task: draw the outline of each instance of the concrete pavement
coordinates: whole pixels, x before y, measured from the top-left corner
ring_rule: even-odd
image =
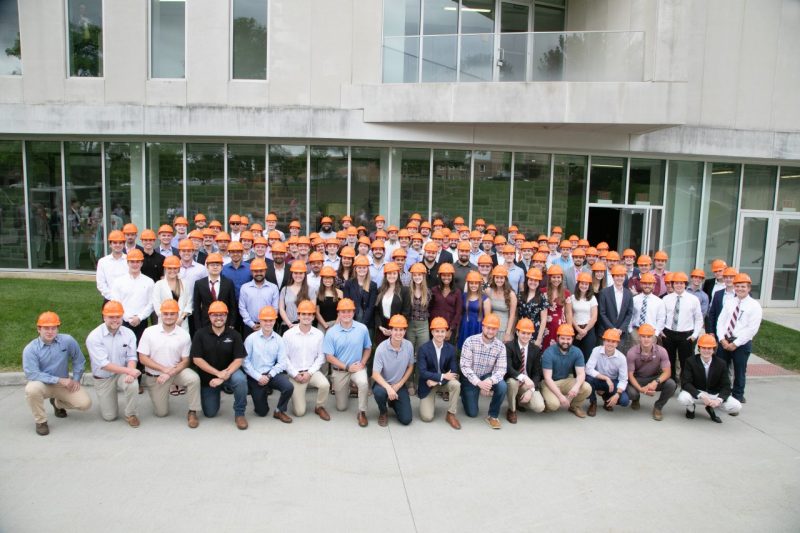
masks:
[[[786,327],[800,331],[800,308],[765,308],[763,311],[763,319],[782,325]]]
[[[3,436],[0,459],[0,531],[209,531],[423,531],[639,531],[643,530],[798,531],[800,519],[800,430],[796,408],[800,401],[800,377],[773,377],[748,380],[748,402],[738,418],[723,415],[724,424],[713,424],[702,411],[690,422],[674,398],[666,405],[664,422],[650,420],[651,400],[644,400],[640,411],[619,408],[582,421],[565,412],[546,414],[521,413],[519,424],[492,431],[483,420],[460,417],[464,429],[454,432],[443,420],[445,404],[438,399],[436,419],[428,425],[416,419],[404,428],[392,417],[388,428],[378,427],[375,403],[370,399],[369,428],[357,427],[354,399],[348,412],[336,412],[329,401],[333,421],[326,423],[311,414],[287,426],[271,418],[259,419],[248,408],[249,430],[240,432],[233,424],[231,396],[224,396],[220,418],[200,418],[200,428],[191,431],[185,424],[185,397],[172,398],[170,417],[155,419],[148,395],[139,396],[142,427],[131,430],[124,421],[102,422],[96,406],[86,413],[71,412],[66,420],[50,417],[51,435],[38,437],[21,386],[0,387],[0,424]],[[481,413],[484,417],[488,401],[481,399]]]

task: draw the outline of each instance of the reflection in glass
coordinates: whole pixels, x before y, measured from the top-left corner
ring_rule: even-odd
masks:
[[[0,267],[7,268],[28,268],[26,236],[22,146],[21,141],[0,141]]]
[[[293,220],[298,220],[303,227],[300,233],[306,233],[305,224],[306,226],[307,156],[306,147],[293,145],[269,145],[269,201],[268,212],[274,212],[278,219],[277,227],[288,236],[288,225]]]
[[[383,54],[383,83],[415,83],[418,81],[419,69],[419,53],[420,37],[412,36],[414,37],[388,37],[384,39]]]
[[[800,167],[781,167],[778,197],[777,210],[785,212],[797,212],[800,208]]]
[[[350,213],[356,226],[362,225],[368,228],[377,214],[384,214],[388,212],[386,206],[381,205],[381,198],[385,196],[380,190],[388,188],[388,166],[389,148],[353,147],[351,155],[351,198]]]
[[[233,79],[252,79],[265,80],[267,76],[267,0],[233,0]]]
[[[749,275],[752,281],[751,297],[758,299],[760,296],[763,277],[765,254],[765,248],[769,219],[767,218],[744,217],[743,222],[739,272]]]
[[[102,239],[102,174],[101,143],[89,141],[64,142],[67,212],[66,220],[67,230],[68,270],[95,270],[97,261],[101,256],[96,255],[95,241],[99,234]]]
[[[178,0],[151,0],[151,78],[185,78],[185,2]]]
[[[29,213],[29,219],[31,238],[31,264],[33,268],[42,268],[47,269],[56,268],[65,269],[64,249],[63,198],[61,166],[61,147],[59,142],[45,141],[31,141],[26,143]]]
[[[235,213],[248,216],[252,223],[257,222],[263,225],[265,213],[264,208],[266,180],[266,147],[262,145],[240,145],[228,144],[228,182],[227,187],[228,213]],[[207,220],[213,220],[210,216]]]
[[[89,77],[96,77],[103,76],[103,38],[102,34],[103,24],[102,0],[68,0],[68,16],[69,62],[70,76]]]
[[[125,223],[133,222],[141,232],[146,226],[146,219],[143,210],[144,185],[142,178],[143,169],[142,160],[142,143],[112,142],[105,145],[105,151],[107,208],[109,212],[105,216],[104,223],[108,226],[108,231],[121,230]],[[107,252],[107,246],[103,239],[102,227],[95,236],[93,244],[95,254],[99,256]],[[150,229],[156,230],[157,226]]]
[[[563,32],[565,29],[565,10],[557,8],[542,6],[537,3],[534,9],[534,32]],[[558,3],[556,2],[548,2],[551,3]]]
[[[495,20],[495,0],[463,0],[461,11],[461,34],[484,33],[490,33],[494,32]]]
[[[162,224],[172,224],[174,217],[184,215],[183,208],[183,145],[179,143],[146,143],[146,162],[148,201],[149,227],[155,230]]]
[[[455,217],[460,216],[467,220],[469,213],[470,187],[470,164],[471,152],[467,150],[434,150],[433,157],[433,183],[432,206],[432,219],[441,218],[446,226],[450,226],[452,221]]]
[[[494,224],[498,229],[499,234],[507,233],[509,213],[509,201],[511,190],[511,152],[489,151],[474,151],[473,220],[483,218],[487,224]]]
[[[670,270],[689,272],[697,266],[702,266],[702,256],[696,264],[697,245],[703,183],[704,163],[684,161],[669,161],[669,176],[666,194],[664,237],[664,247],[669,256]]]
[[[21,45],[19,27],[18,0],[4,0],[0,2],[0,75],[22,75]]]
[[[494,35],[490,34],[482,34],[480,35],[465,35],[461,37],[460,76],[460,81],[465,82],[493,81],[493,71]]]
[[[412,36],[419,35],[420,19],[420,0],[393,0],[393,1],[383,1],[384,11],[384,15],[383,19],[384,23],[384,37],[407,36]]]
[[[454,35],[446,35],[444,36],[427,36],[423,38],[423,49],[422,82],[455,82],[457,77],[457,42],[458,36]]]
[[[424,29],[423,34],[428,35],[433,35],[458,34],[458,14],[459,0],[425,0],[424,5]]]
[[[705,229],[706,244],[704,249],[705,255],[704,260],[709,261],[719,258],[732,265],[735,234],[741,165],[729,163],[712,163],[711,167],[710,184],[709,190],[704,199],[708,212],[708,219]]]
[[[771,300],[795,300],[797,296],[796,291],[798,271],[798,260],[800,256],[800,220],[792,219],[779,219],[778,233],[776,247],[776,252],[771,296]]]
[[[630,176],[628,198],[628,204],[643,205],[662,205],[662,201],[664,188],[665,168],[666,165],[664,160],[649,159],[631,159]]]
[[[540,233],[549,234],[547,226],[549,204],[551,156],[547,154],[515,152],[514,167],[513,207],[512,223],[518,226],[520,232],[530,239],[536,238]]]
[[[623,158],[605,157],[592,156],[589,202],[594,203],[614,204],[623,203],[623,199],[625,186],[625,170],[626,160]]]
[[[187,217],[191,224],[196,213],[203,213],[209,221],[214,220],[223,220],[225,215],[224,208],[224,144],[186,144],[186,157]]]
[[[585,203],[587,164],[587,156],[565,155],[556,155],[554,163],[553,192],[551,226],[561,226],[566,235],[574,233],[578,235],[584,235],[583,227]]]
[[[411,214],[420,213],[423,218],[427,218],[429,205],[430,165],[431,150],[414,148],[395,148],[392,152],[392,163],[393,183],[400,179],[400,224],[405,224]]]
[[[347,198],[348,163],[348,148],[343,146],[324,147],[320,146],[311,146],[310,188],[311,186],[309,211],[310,215],[310,231],[318,231],[320,221],[323,216],[330,215],[338,219],[348,213]]]
[[[774,206],[777,171],[777,167],[764,165],[744,165],[741,209],[769,210],[773,210]]]

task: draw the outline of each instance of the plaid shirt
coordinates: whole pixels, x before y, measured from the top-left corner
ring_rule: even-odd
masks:
[[[497,384],[504,378],[507,368],[507,356],[504,344],[495,337],[488,345],[484,343],[482,334],[478,333],[466,339],[462,348],[460,366],[462,373],[473,385],[477,385],[481,380],[481,376],[491,373],[491,380],[493,384]]]

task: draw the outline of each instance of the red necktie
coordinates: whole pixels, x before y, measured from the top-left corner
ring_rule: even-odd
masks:
[[[211,281],[211,286],[210,293],[211,291],[212,300],[216,301],[217,299],[217,294],[215,288],[217,281],[215,280],[216,281]]]

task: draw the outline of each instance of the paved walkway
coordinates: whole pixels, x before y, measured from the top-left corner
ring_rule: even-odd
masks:
[[[368,531],[638,531],[642,530],[797,531],[800,527],[800,428],[795,407],[800,403],[799,377],[751,378],[744,412],[736,418],[723,415],[724,424],[712,424],[703,412],[689,422],[674,399],[666,406],[664,422],[650,420],[650,400],[637,412],[626,409],[598,413],[597,418],[580,420],[565,412],[542,415],[524,413],[515,427],[504,421],[502,431],[491,431],[482,419],[461,419],[465,427],[457,433],[443,422],[444,403],[437,402],[437,419],[428,425],[417,420],[403,428],[391,417],[388,429],[377,426],[375,403],[370,403],[369,428],[358,428],[354,411],[333,414],[330,423],[309,415],[286,426],[271,418],[258,419],[247,412],[252,427],[243,433],[233,426],[230,397],[225,395],[220,418],[202,420],[196,431],[185,427],[185,397],[173,399],[173,413],[163,420],[153,417],[148,396],[140,396],[142,427],[132,430],[122,421],[102,422],[96,407],[63,420],[51,417],[51,436],[37,437],[21,386],[0,387],[0,426],[4,440],[0,452],[0,531],[194,531],[324,531],[328,533]]]
[[[800,308],[767,308],[763,310],[763,319],[782,325],[786,327],[800,331]]]

